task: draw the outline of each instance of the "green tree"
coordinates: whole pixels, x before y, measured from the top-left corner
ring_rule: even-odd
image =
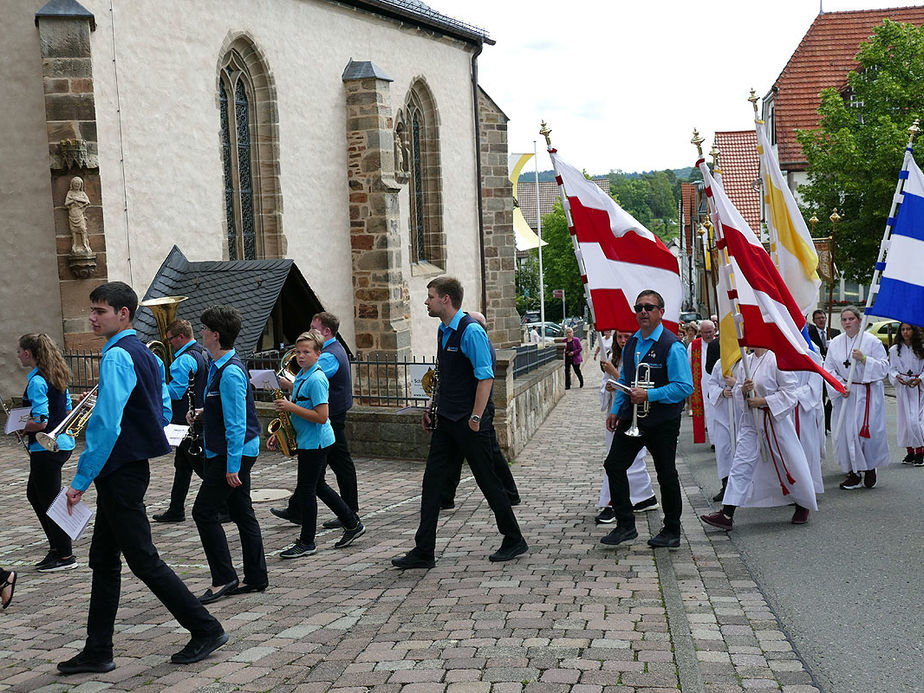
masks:
[[[799,131],[797,135],[808,163],[808,182],[799,188],[807,217],[814,212],[825,221],[835,206],[842,219],[837,226],[836,255],[838,266],[848,278],[863,281],[870,276],[902,162],[904,146],[908,138],[907,128],[921,111],[924,88],[924,28],[887,20],[875,29],[871,40],[862,44],[856,57],[860,68],[848,74],[848,88],[840,91],[831,87],[821,92],[820,130]],[[822,222],[817,229],[818,235],[827,235],[830,226]]]
[[[520,261],[516,270],[516,302],[518,311],[522,316],[528,310],[534,310],[540,308],[538,250],[529,250],[527,256]]]
[[[649,185],[650,189],[648,200],[648,205],[654,218],[663,219],[673,219],[677,211],[677,200],[674,195],[669,177],[665,171],[655,173],[651,176]]]

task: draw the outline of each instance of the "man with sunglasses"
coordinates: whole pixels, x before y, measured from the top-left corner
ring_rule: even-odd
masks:
[[[623,350],[623,366],[618,382],[630,388],[629,394],[617,389],[607,423],[608,429],[614,432],[613,441],[604,465],[609,481],[611,498],[617,524],[616,528],[600,540],[603,545],[614,546],[638,537],[631,501],[627,472],[642,447],[647,447],[653,458],[661,491],[661,503],[664,510],[664,526],[659,534],[649,539],[648,544],[653,547],[678,548],[680,541],[681,491],[675,463],[676,447],[685,399],[694,391],[691,369],[684,344],[661,324],[665,310],[663,297],[655,290],[645,290],[639,294],[634,308],[639,329],[629,340]],[[648,402],[648,415],[637,418],[640,435],[636,437],[625,435],[633,420],[633,409]],[[636,372],[638,363],[647,364],[650,369],[651,388],[635,387]]]

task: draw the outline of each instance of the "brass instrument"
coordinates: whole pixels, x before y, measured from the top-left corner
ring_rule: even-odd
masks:
[[[297,437],[288,412],[280,412],[278,417],[269,422],[267,429],[268,435],[275,435],[278,449],[285,456],[290,457],[296,455]],[[280,369],[277,373],[277,378],[294,381],[294,377],[288,377],[293,376],[299,371],[295,358],[296,352],[294,348],[286,352],[281,359]],[[287,399],[282,389],[273,390],[273,399]],[[293,362],[296,368],[293,372],[292,366]]]
[[[99,386],[98,383],[71,411],[51,432],[44,431],[36,433],[36,440],[42,447],[51,452],[56,452],[60,450],[57,439],[61,434],[66,434],[72,437],[77,437],[89,420],[95,406],[97,393]]]
[[[167,296],[142,301],[138,306],[146,307],[151,311],[156,323],[160,340],[152,340],[147,343],[147,347],[164,362],[166,381],[170,382],[170,373],[169,368],[173,358],[172,350],[166,338],[168,325],[175,321],[179,304],[183,301],[187,300],[187,296]]]
[[[437,362],[434,369],[429,369],[424,375],[421,380],[421,386],[430,397],[430,401],[428,409],[429,423],[426,428],[430,431],[436,430],[437,426],[438,400],[440,379],[439,381],[439,363]]]
[[[636,352],[636,359],[637,364],[635,376],[635,382],[634,387],[644,389],[650,389],[654,386],[651,377],[651,368],[648,363],[640,362],[641,353]],[[645,403],[632,405],[633,409],[633,421],[631,427],[626,431],[625,435],[632,437],[640,437],[641,433],[638,427],[638,419],[646,417],[649,412],[649,403],[646,399]]]

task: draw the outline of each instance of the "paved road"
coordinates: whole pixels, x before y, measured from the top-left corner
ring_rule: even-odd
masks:
[[[826,492],[820,499],[819,511],[804,528],[788,525],[791,508],[743,509],[735,515],[735,530],[729,536],[819,683],[827,693],[852,693],[921,691],[924,656],[922,649],[922,567],[924,563],[924,520],[921,513],[924,494],[924,469],[893,464],[879,471],[879,485],[873,490],[842,491],[836,486],[844,477],[830,453],[823,467]],[[697,483],[710,498],[717,489],[714,457],[707,445],[692,445],[689,425],[681,436],[681,448]],[[895,399],[887,398],[890,444],[894,461],[904,456],[895,446]]]

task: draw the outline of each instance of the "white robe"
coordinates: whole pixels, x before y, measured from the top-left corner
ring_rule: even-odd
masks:
[[[732,443],[730,427],[730,409],[734,411],[734,401],[721,395],[726,386],[720,361],[714,365],[712,374],[707,375],[703,383],[704,400],[708,402],[707,406],[713,411],[710,430],[713,443],[715,447],[715,453],[718,476],[720,480],[728,477],[734,455],[734,447]]]
[[[751,377],[758,395],[767,399],[767,407],[756,409],[747,407],[742,394],[741,385],[745,379],[743,365],[740,360],[735,370],[737,382],[734,391],[737,417],[736,426],[736,450],[724,498],[723,504],[747,507],[770,507],[787,505],[794,502],[811,510],[817,510],[817,506],[814,483],[804,451],[796,433],[792,414],[797,403],[795,393],[798,380],[793,372],[778,370],[774,353],[768,351],[760,358],[748,354]],[[790,492],[784,495],[783,486]]]
[[[910,447],[915,448],[924,447],[924,383],[912,388],[899,382],[897,376],[901,374],[906,381],[911,376],[924,378],[924,359],[919,359],[908,346],[904,345],[899,354],[897,343],[889,349],[889,361],[890,365],[889,378],[895,388],[897,408],[897,442],[899,447]]]
[[[825,455],[825,423],[822,397],[824,381],[821,375],[812,371],[796,371],[797,383],[796,396],[798,405],[794,412],[798,423],[797,432],[809,465],[816,493],[823,493],[822,461]],[[813,351],[809,353],[817,363],[821,364],[821,356]]]
[[[645,460],[647,449],[643,446],[627,471],[627,476],[630,489],[630,502],[634,505],[655,495]],[[600,389],[601,410],[608,415],[613,405],[614,393],[606,389],[606,384],[617,380],[604,372],[604,381]],[[609,506],[611,500],[608,475],[604,472],[598,506],[602,508]],[[608,454],[612,444],[614,433],[605,428],[606,454]]]
[[[835,438],[833,448],[836,459],[845,473],[867,471],[889,463],[883,379],[888,375],[889,363],[885,349],[879,339],[865,331],[852,339],[842,333],[830,341],[824,364],[825,369],[846,385],[849,369],[843,362],[852,360],[852,348],[860,349],[867,357],[866,361],[857,363],[849,395],[846,399],[827,383],[828,395],[833,404],[832,427],[836,428],[841,409],[846,406],[846,412],[840,435]],[[869,438],[859,436],[866,415],[867,399],[867,383],[869,387]]]

